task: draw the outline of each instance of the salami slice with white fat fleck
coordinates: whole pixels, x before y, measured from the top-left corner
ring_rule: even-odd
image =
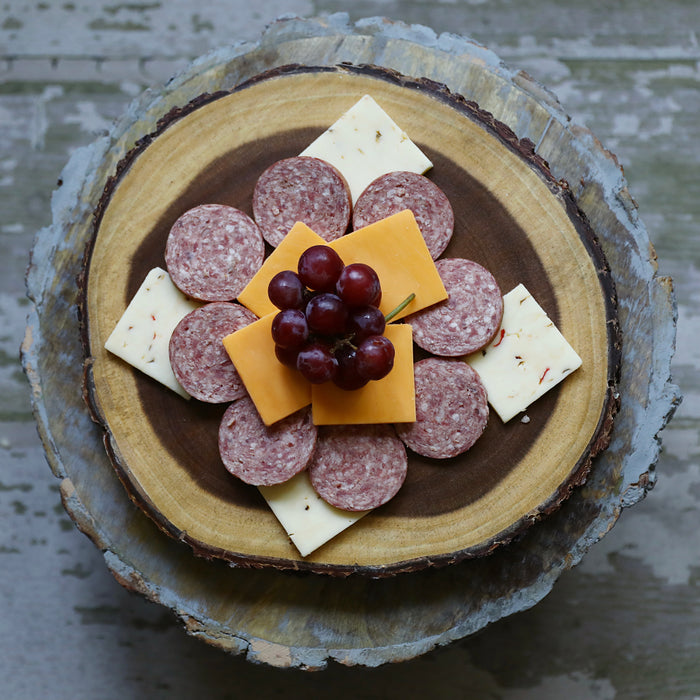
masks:
[[[306,468],[316,443],[317,430],[311,419],[310,408],[304,408],[269,426],[264,425],[250,397],[244,397],[231,404],[223,415],[219,430],[219,450],[222,461],[229,472],[247,483],[258,486],[267,486],[285,482]]]
[[[416,363],[414,369],[416,396],[416,422],[396,424],[397,434],[407,447],[425,457],[444,459],[456,456],[468,450],[482,434],[487,424],[489,410],[486,391],[476,371],[461,360],[434,358],[427,358]]]
[[[352,206],[349,187],[340,172],[332,165],[316,157],[298,156],[278,161],[267,168],[256,182],[253,195],[253,214],[265,240],[274,247],[278,245],[297,221],[303,222],[326,241],[331,241],[345,234],[349,224]]]
[[[202,301],[230,301],[235,299],[262,265],[264,254],[264,242],[259,229],[255,222],[243,212],[233,207],[217,204],[203,204],[187,211],[176,220],[169,233],[165,253],[166,266],[173,281],[180,290],[189,296]]]
[[[350,425],[326,426],[320,428],[317,446],[309,466],[309,474],[313,487],[320,497],[331,505],[346,511],[362,511],[375,508],[387,502],[398,492],[407,475],[407,457],[405,447],[390,424]]]
[[[195,398],[208,403],[221,403],[233,401],[246,395],[246,390],[222,343],[223,338],[257,320],[257,316],[239,304],[227,302],[212,302],[192,311],[181,320],[173,331],[169,343],[169,357],[171,366],[178,381],[187,392]]]
[[[503,298],[499,287],[493,275],[478,263],[460,258],[447,258],[436,261],[436,266],[448,294],[448,299],[409,316],[406,320],[412,325],[414,341],[418,346],[431,353],[440,356],[457,357],[477,351],[489,343],[500,328],[503,311]]]
[[[353,228],[356,230],[406,209],[410,209],[414,215],[432,258],[436,260],[446,248],[451,239],[454,228],[454,213],[448,198],[436,184],[423,175],[404,171],[394,171],[381,176],[368,185],[356,201],[353,213]]]

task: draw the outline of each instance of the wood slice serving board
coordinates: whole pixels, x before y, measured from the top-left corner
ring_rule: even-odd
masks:
[[[380,18],[350,24],[347,15],[310,19],[288,18],[272,24],[257,43],[225,47],[203,57],[159,90],[139,96],[107,135],[76,151],[67,163],[52,201],[53,224],[38,232],[26,280],[31,305],[22,353],[39,432],[68,514],[104,555],[106,565],[121,585],[174,612],[191,635],[218,647],[276,667],[323,668],[329,661],[372,666],[409,659],[483,629],[486,625],[534,605],[550,592],[562,572],[575,565],[613,526],[622,512],[641,500],[653,483],[660,434],[679,398],[669,376],[675,336],[674,298],[670,280],[657,275],[655,255],[615,157],[584,127],[574,124],[550,93],[521,73],[507,68],[494,53],[470,40]],[[336,577],[234,566],[223,560],[192,556],[191,548],[165,535],[130,501],[103,446],[104,429],[92,421],[81,393],[84,354],[76,308],[80,300],[75,281],[83,268],[85,245],[94,239],[93,217],[107,187],[113,191],[119,164],[134,150],[144,153],[158,124],[202,94],[229,91],[260,73],[295,62],[319,66],[345,62],[385,65],[411,76],[425,76],[478,103],[523,138],[537,144],[536,153],[547,160],[556,179],[567,180],[604,249],[617,289],[619,321],[623,337],[619,407],[610,446],[593,460],[587,479],[556,510],[487,556],[465,558],[461,563],[376,579],[366,576]],[[512,157],[519,142],[502,129],[503,142],[486,125],[483,140],[516,164],[516,174],[538,169],[527,186],[546,189],[545,198],[570,200],[531,158]],[[568,304],[555,295],[542,299],[576,344],[581,334]],[[125,255],[126,263],[103,303],[124,306],[131,286],[132,255]],[[463,113],[462,129],[437,162],[431,177],[441,178],[439,164],[458,162],[454,155],[474,128]],[[410,97],[452,116],[439,94],[424,95],[422,89],[410,90]],[[311,127],[318,133],[337,113],[318,105]],[[422,117],[418,109],[401,109],[396,118],[410,131]],[[436,117],[415,140],[429,146],[440,126]],[[388,84],[389,107],[405,105],[404,91]],[[90,333],[102,337],[118,312],[99,326],[91,318]],[[511,180],[505,172],[499,188],[481,191],[481,201],[489,200]],[[407,516],[376,513],[375,522],[394,517],[400,525]],[[568,216],[563,229],[578,247],[584,239],[572,235]],[[248,506],[258,519],[266,517],[262,503]],[[497,211],[503,220],[511,197]],[[552,399],[555,411],[563,393]],[[552,257],[539,246],[538,255]],[[205,174],[215,179],[216,167]]]
[[[132,499],[167,533],[189,544],[197,554],[225,559],[246,566],[303,569],[339,575],[354,573],[384,576],[487,554],[557,507],[588,474],[593,456],[607,446],[616,410],[621,341],[614,284],[597,238],[564,183],[557,183],[529,141],[520,142],[508,128],[443,86],[376,67],[344,65],[332,67],[283,66],[257,76],[231,90],[202,96],[170,112],[119,164],[99,204],[85,259],[81,305],[86,353],[86,393],[94,416],[105,428],[108,453]],[[174,221],[189,208],[206,203],[230,204],[252,215],[252,189],[260,173],[276,160],[297,154],[365,94],[370,94],[434,162],[428,175],[446,193],[455,211],[455,234],[443,257],[464,257],[481,263],[493,273],[504,293],[523,282],[583,359],[583,367],[529,409],[527,423],[515,419],[504,425],[493,411],[486,430],[474,448],[453,460],[429,460],[409,452],[409,475],[398,496],[305,558],[301,558],[257,490],[229,476],[218,455],[216,430],[225,407],[184,400],[105,351],[104,343],[149,270],[164,263],[165,240]]]

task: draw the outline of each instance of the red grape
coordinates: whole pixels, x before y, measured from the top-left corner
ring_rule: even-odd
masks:
[[[339,275],[336,284],[336,290],[338,295],[348,306],[353,307],[372,305],[377,305],[381,294],[381,287],[379,279],[375,271],[369,266],[363,263],[353,263],[346,266]]]
[[[316,245],[310,247],[301,254],[298,263],[298,275],[304,285],[315,291],[324,292],[331,292],[335,290],[336,283],[344,267],[342,260],[335,250],[325,245]]]
[[[296,368],[297,364],[297,357],[299,352],[299,348],[284,348],[278,345],[275,345],[275,354],[280,363],[289,367]]]
[[[305,314],[302,311],[294,309],[288,309],[279,312],[273,320],[271,328],[272,337],[277,346],[284,348],[299,348],[306,343],[309,334],[309,330]]]
[[[335,357],[338,363],[338,369],[333,381],[339,388],[346,390],[355,390],[360,388],[366,384],[369,380],[360,376],[357,372],[356,361],[357,355],[356,348],[352,345],[348,343],[343,343],[335,350]]]
[[[382,378],[388,374],[393,367],[395,352],[393,345],[387,337],[382,335],[373,335],[365,339],[358,345],[356,362],[357,372],[360,376],[373,380],[377,380]]]
[[[305,288],[298,275],[291,270],[284,270],[277,273],[270,281],[268,287],[268,295],[271,302],[279,309],[302,309],[305,302]]]
[[[307,304],[305,313],[308,325],[311,330],[324,335],[338,335],[346,332],[348,317],[348,309],[338,296],[328,293],[322,293],[312,298]]]
[[[349,332],[353,334],[355,342],[359,343],[365,338],[371,335],[382,335],[386,326],[384,316],[380,310],[374,306],[365,306],[352,310],[348,323]]]
[[[319,384],[332,380],[337,373],[338,363],[331,351],[330,347],[322,343],[311,343],[300,350],[297,357],[297,368],[300,372],[310,383]]]

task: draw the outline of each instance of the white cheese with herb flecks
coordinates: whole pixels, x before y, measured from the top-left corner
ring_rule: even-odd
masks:
[[[169,342],[173,331],[181,319],[201,304],[184,295],[175,285],[166,271],[157,267],[150,271],[119,320],[105,344],[105,348],[131,365],[184,397],[189,398],[188,394],[177,381],[171,367],[169,357]]]
[[[330,505],[320,498],[312,486],[307,472],[303,471],[282,484],[258,487],[273,512],[302,557],[306,556],[366,515],[369,511],[350,512],[341,510]]]
[[[316,157],[328,162],[339,170],[347,182],[351,193],[353,204],[368,185],[378,177],[392,171],[407,171],[422,174],[432,167],[432,163],[407,135],[386,113],[371,96],[365,95],[304,150],[300,155]]]
[[[526,288],[521,284],[504,296],[504,308],[501,328],[492,341],[486,348],[468,357],[467,361],[478,373],[487,391],[489,403],[505,423],[522,411],[582,365],[582,360]]]

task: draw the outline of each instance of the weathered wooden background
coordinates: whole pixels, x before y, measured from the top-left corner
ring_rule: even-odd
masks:
[[[97,2],[0,2],[0,573],[2,698],[183,698],[205,693],[211,698],[234,698],[248,692],[261,696],[399,697],[429,693],[437,697],[532,698],[700,698],[700,380],[699,319],[700,289],[700,55],[700,7],[695,0],[566,3],[547,0],[322,1],[276,0],[254,4],[235,1],[118,3]],[[57,483],[46,463],[31,414],[28,391],[17,357],[27,313],[23,276],[35,232],[51,222],[50,199],[60,173],[75,147],[93,142],[144,88],[159,86],[197,55],[232,43],[255,40],[266,24],[285,12],[309,16],[345,10],[352,21],[378,15],[470,37],[488,46],[514,67],[524,69],[557,95],[574,121],[588,126],[608,149],[617,154],[659,257],[660,273],[674,277],[679,317],[674,376],[685,398],[662,438],[664,447],[657,469],[658,483],[645,501],[625,512],[616,526],[535,608],[492,625],[479,634],[406,663],[373,669],[331,667],[314,675],[257,666],[188,638],[169,612],[128,593],[109,575],[100,552],[74,526],[61,507]]]

